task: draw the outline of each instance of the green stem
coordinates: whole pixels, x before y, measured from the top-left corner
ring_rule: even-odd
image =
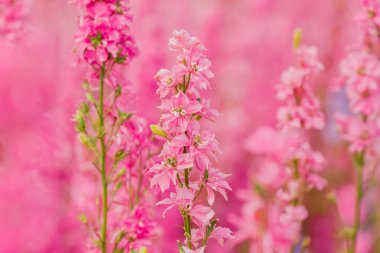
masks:
[[[351,246],[348,251],[350,253],[355,253],[356,251],[356,245],[357,237],[360,227],[360,212],[361,214],[360,206],[362,198],[363,192],[363,178],[364,156],[364,152],[360,152],[362,153],[357,154],[355,158],[356,170],[356,194],[355,207],[354,220],[352,238]]]
[[[186,211],[182,213],[184,222],[185,235],[188,242],[188,248],[191,249],[192,249],[191,238],[191,221],[190,216]]]
[[[107,180],[106,161],[105,133],[104,128],[104,88],[105,70],[104,65],[101,69],[100,78],[100,83],[99,106],[99,130],[98,134],[100,139],[100,167],[102,186],[102,198],[103,220],[101,230],[101,243],[102,253],[107,253],[107,226],[108,204],[108,184]]]

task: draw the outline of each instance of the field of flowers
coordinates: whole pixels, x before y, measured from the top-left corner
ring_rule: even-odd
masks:
[[[380,253],[380,0],[69,0],[0,0],[0,253],[210,253]]]

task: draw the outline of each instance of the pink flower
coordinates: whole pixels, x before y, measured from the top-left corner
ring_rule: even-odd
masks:
[[[19,37],[22,32],[24,26],[25,18],[25,5],[24,1],[16,0],[2,0],[0,3],[0,39],[3,38],[9,41],[11,41]]]
[[[159,94],[160,98],[162,98],[166,97],[173,88],[174,87],[181,81],[182,81],[182,77],[178,80],[176,75],[172,72],[169,70],[165,69],[161,69],[155,76],[155,79],[157,79],[159,86],[159,88],[157,90],[157,94]]]
[[[323,66],[318,59],[318,52],[316,48],[311,46],[302,46],[296,50],[296,58],[297,62],[305,71],[310,72],[315,72],[317,73],[323,70],[324,68]]]
[[[350,152],[360,152],[364,150],[369,150],[371,153],[374,147],[373,145],[379,141],[378,138],[380,134],[379,127],[377,123],[372,121],[364,122],[360,119],[339,114],[336,117],[339,132],[341,133],[343,138],[350,143]]]
[[[162,190],[160,191],[164,192],[169,189],[170,185],[170,181],[175,182],[175,178],[177,174],[177,173],[173,167],[166,165],[163,161],[161,164],[157,164],[152,167],[149,169],[149,173],[153,175],[150,180],[151,187],[157,186]]]
[[[307,80],[311,73],[322,71],[324,66],[317,60],[317,52],[315,48],[303,46],[296,51],[297,61],[296,65],[290,67],[284,71],[281,78],[281,83],[277,87],[277,95],[278,99],[284,102],[284,105],[278,109],[277,117],[280,127],[301,128],[313,128],[320,129],[324,127],[324,116],[321,110],[319,101],[312,92],[312,88]]]
[[[221,246],[225,245],[224,244],[224,240],[234,238],[232,235],[232,231],[228,228],[218,226],[214,228],[213,232],[210,236],[209,238],[216,239]],[[205,239],[206,233],[206,226],[202,228],[196,229],[192,229],[191,234],[193,236],[191,236],[193,244],[197,247],[199,241],[203,240],[204,237]]]
[[[380,81],[380,65],[378,59],[374,56],[364,51],[351,52],[341,65],[341,71],[343,78],[342,83],[346,83],[346,92],[350,102],[351,109],[356,113],[360,113],[366,115],[372,115],[378,112],[380,104],[379,99],[380,94],[378,82]]]
[[[299,223],[306,219],[308,215],[308,213],[305,207],[300,205],[296,206],[288,205],[287,207],[286,205],[284,212],[280,217],[280,221],[285,224],[294,223],[292,222]]]
[[[184,93],[180,92],[176,95],[170,100],[164,100],[160,107],[163,113],[160,120],[163,122],[163,127],[167,132],[171,133],[177,129],[181,132],[185,132],[191,119],[193,115],[197,113],[201,110],[202,106],[198,101],[191,101]]]
[[[204,186],[207,191],[208,199],[207,197],[208,203],[211,207],[212,206],[215,200],[215,196],[214,192],[218,192],[219,193],[223,196],[225,200],[228,200],[226,192],[226,190],[232,190],[228,183],[226,182],[225,178],[229,176],[231,175],[229,175],[224,173],[212,167],[208,170],[207,175],[208,173],[207,179],[205,179]]]
[[[205,48],[198,39],[181,30],[174,32],[174,37],[169,40],[169,49],[178,52],[177,63],[171,70],[163,69],[158,72],[156,76],[159,87],[157,91],[161,99],[160,109],[162,113],[160,120],[160,129],[159,135],[166,138],[159,156],[160,161],[148,170],[151,177],[151,186],[158,185],[163,193],[170,188],[171,181],[176,192],[169,192],[169,197],[159,202],[158,205],[169,205],[164,214],[171,208],[177,207],[184,219],[185,242],[197,247],[197,242],[192,240],[190,236],[194,227],[200,229],[209,229],[209,235],[203,234],[202,240],[206,241],[210,238],[215,228],[212,219],[215,214],[211,207],[215,200],[215,191],[220,193],[227,200],[226,191],[231,189],[225,179],[228,175],[217,170],[213,165],[217,161],[216,156],[220,151],[215,135],[208,131],[201,131],[199,121],[204,118],[210,120],[220,115],[217,111],[211,108],[209,100],[203,98],[201,92],[209,88],[209,80],[213,75],[209,68],[211,63],[204,54]],[[203,190],[207,191],[209,207],[197,201]],[[193,252],[203,252],[204,247],[198,249]]]
[[[195,206],[189,210],[189,214],[194,218],[194,222],[198,223],[200,227],[202,227],[207,226],[210,222],[211,218],[213,217],[215,213],[210,207],[202,205],[197,205]]]
[[[130,34],[130,25],[132,18],[128,13],[127,1],[109,1],[105,2],[99,1],[91,1],[81,2],[77,1],[78,7],[82,10],[82,14],[79,18],[78,22],[79,30],[76,35],[77,51],[80,59],[99,69],[104,64],[108,64],[111,62],[118,64],[122,64],[129,63],[137,54],[137,50],[134,39]]]

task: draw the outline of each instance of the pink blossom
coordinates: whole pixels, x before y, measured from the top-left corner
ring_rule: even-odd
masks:
[[[301,46],[300,48],[296,49],[296,56],[297,64],[307,72],[313,72],[317,73],[323,70],[325,68],[322,64],[318,59],[318,52],[316,47],[310,46]]]
[[[79,31],[76,35],[77,51],[80,59],[99,69],[104,64],[108,64],[112,63],[121,64],[129,63],[137,54],[134,38],[130,33],[130,25],[132,18],[128,13],[127,1],[109,1],[105,2],[99,1],[76,1],[81,9],[82,13],[78,20]]]
[[[370,121],[364,122],[360,119],[354,117],[342,115],[343,114],[338,114],[336,118],[338,126],[338,129],[344,139],[350,143],[350,152],[360,152],[364,150],[369,150],[370,153],[373,149],[373,145],[378,142],[378,138],[380,134],[379,126],[377,122]]]
[[[25,11],[26,5],[24,0],[2,0],[0,3],[0,39],[3,38],[7,40],[11,41],[15,39],[21,35],[24,26],[25,18]]]
[[[204,234],[202,239],[205,243],[210,237],[221,240],[222,236],[229,237],[222,234],[213,236],[216,220],[211,220],[215,214],[211,207],[215,200],[215,191],[220,193],[227,201],[226,190],[231,190],[225,179],[228,175],[221,172],[213,166],[216,161],[216,156],[220,151],[214,134],[208,131],[201,131],[199,121],[204,118],[210,120],[220,114],[211,108],[211,102],[203,97],[201,92],[209,88],[209,80],[213,75],[209,69],[211,62],[206,57],[204,53],[206,49],[197,38],[191,36],[183,30],[173,32],[174,37],[169,40],[169,49],[178,52],[177,63],[171,70],[163,69],[155,75],[159,87],[157,91],[161,99],[160,109],[162,113],[160,120],[160,126],[155,128],[160,128],[159,135],[165,137],[165,142],[159,155],[160,161],[148,170],[151,177],[151,186],[159,185],[162,192],[174,188],[176,192],[170,192],[169,197],[157,203],[159,205],[168,205],[163,215],[171,208],[178,207],[184,221],[185,241],[191,251],[191,247],[199,244],[191,239],[192,229],[209,229],[209,235]],[[204,188],[207,194],[208,206],[197,202]],[[198,249],[193,252],[203,252],[204,247]]]
[[[172,99],[163,100],[163,102],[160,107],[163,113],[160,120],[163,122],[163,128],[170,133],[177,128],[181,132],[185,132],[192,117],[192,115],[198,113],[201,109],[201,104],[197,101],[191,101],[184,93],[180,92],[178,94],[172,97]]]
[[[225,240],[234,238],[232,235],[232,231],[228,228],[218,226],[216,227],[215,227],[213,231],[214,231],[210,236],[210,238],[212,238],[216,239],[221,246],[223,246]],[[204,227],[205,228],[192,229],[191,234],[193,236],[191,236],[193,244],[197,247],[199,242],[197,241],[201,241],[206,235],[206,228]]]
[[[208,172],[208,176],[203,185],[206,188],[208,197],[207,199],[210,206],[212,206],[215,200],[215,196],[214,192],[218,192],[219,193],[223,196],[225,200],[228,200],[226,192],[226,190],[232,190],[228,183],[225,180],[226,177],[231,176],[229,175],[224,173],[212,167]]]
[[[324,127],[324,116],[321,110],[319,101],[318,100],[313,93],[312,88],[308,81],[310,74],[323,70],[323,66],[317,58],[317,52],[315,48],[303,46],[296,50],[296,65],[290,67],[284,71],[281,78],[281,82],[277,87],[277,98],[285,103],[278,110],[277,118],[281,127],[300,128],[313,128],[320,129]]]
[[[348,55],[341,65],[342,81],[346,86],[346,92],[349,99],[351,108],[354,113],[360,113],[366,115],[374,115],[379,109],[379,87],[378,83],[380,79],[380,65],[378,60],[375,56],[363,51],[354,51]]]
[[[284,212],[280,217],[280,221],[285,224],[286,224],[294,222],[299,223],[306,219],[308,215],[308,213],[305,207],[300,205],[296,206],[294,206],[288,205],[290,206],[286,206]]]
[[[201,227],[207,226],[210,222],[211,218],[214,216],[215,212],[208,206],[201,205],[197,205],[195,206],[189,210],[189,214],[194,218],[194,222],[195,222]]]

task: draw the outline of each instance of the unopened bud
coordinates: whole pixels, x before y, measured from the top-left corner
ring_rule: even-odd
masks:
[[[153,134],[166,138],[167,136],[166,132],[158,125],[150,125],[150,128]]]

